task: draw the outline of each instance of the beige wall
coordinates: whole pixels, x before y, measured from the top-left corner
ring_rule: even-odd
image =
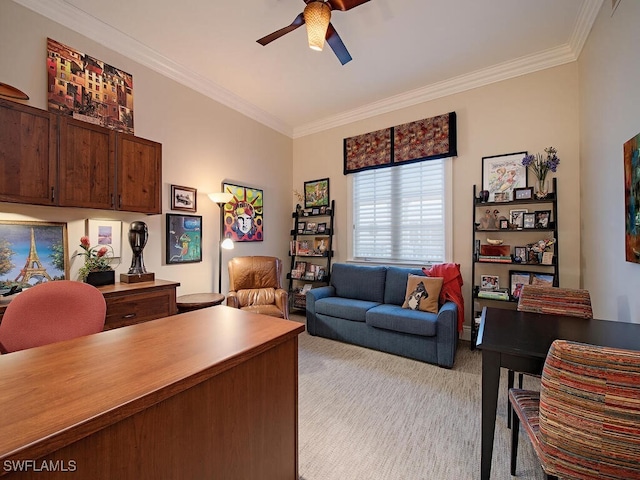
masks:
[[[640,264],[625,262],[624,194],[623,143],[640,133],[640,27],[640,1],[622,0],[612,17],[610,2],[605,2],[579,59],[581,85],[580,106],[582,182],[582,255],[581,259],[584,285],[591,292],[595,315],[604,318],[640,323]]]
[[[465,310],[468,320],[470,313],[470,305],[472,241],[472,200],[473,184],[480,186],[482,157],[519,151],[542,152],[544,148],[551,145],[557,148],[562,162],[557,173],[559,188],[559,216],[560,281],[563,286],[580,287],[579,147],[578,128],[578,68],[576,62],[432,101],[294,140],[294,187],[300,188],[305,180],[329,176],[331,196],[336,202],[336,261],[348,261],[347,230],[347,177],[342,174],[343,165],[342,142],[343,138],[453,111],[457,112],[458,130],[458,157],[453,159],[453,256],[450,260],[461,265],[464,280]]]
[[[0,204],[0,219],[21,219],[67,222],[70,252],[74,252],[84,231],[84,220],[88,218],[115,219],[123,221],[123,257],[117,273],[126,273],[131,262],[131,250],[126,240],[129,222],[140,220],[146,222],[149,228],[149,240],[144,252],[145,265],[156,277],[180,282],[179,294],[217,290],[218,241],[220,228],[218,207],[207,198],[206,193],[220,190],[222,180],[263,189],[265,200],[265,241],[237,243],[233,253],[224,252],[223,264],[233,256],[258,254],[275,255],[286,260],[291,222],[291,174],[292,140],[242,115],[72,31],[10,1],[1,1],[0,9],[0,81],[16,86],[30,95],[29,105],[46,109],[46,38],[50,37],[131,73],[134,79],[134,118],[136,135],[163,143],[163,214],[151,216],[95,210],[36,207],[5,203]],[[170,183],[198,188],[198,214],[203,216],[203,262],[194,264],[165,265],[165,212],[169,211],[169,195]],[[71,278],[76,278],[80,263],[77,258],[72,265]],[[223,275],[223,290],[226,284],[226,266]]]

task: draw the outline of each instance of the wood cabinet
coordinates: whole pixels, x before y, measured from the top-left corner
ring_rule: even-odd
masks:
[[[0,201],[44,205],[56,205],[55,192],[57,184],[57,171],[56,167],[57,151],[57,141],[56,128],[57,116],[48,112],[28,106],[0,99]]]
[[[67,207],[106,209],[154,214],[161,213],[162,157],[162,145],[156,142],[77,120],[70,117],[51,113],[12,102],[0,100],[0,170],[3,174],[0,179],[0,201]]]
[[[98,287],[105,299],[107,307],[106,317],[104,330],[108,330],[177,314],[176,297],[176,290],[180,283],[158,279],[154,281],[128,284],[120,283]],[[8,304],[3,302],[0,306],[0,323]]]
[[[105,298],[107,310],[104,330],[108,330],[177,314],[176,299],[176,289],[180,284],[176,282],[161,280],[154,281],[128,284],[120,283],[98,287]]]

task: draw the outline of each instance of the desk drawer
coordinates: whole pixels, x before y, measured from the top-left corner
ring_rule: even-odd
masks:
[[[172,315],[176,312],[171,311],[171,290],[158,291],[112,297],[106,299],[107,305],[107,311],[105,325],[104,329],[107,330]]]

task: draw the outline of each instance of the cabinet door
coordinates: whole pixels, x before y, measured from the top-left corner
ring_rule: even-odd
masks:
[[[115,132],[106,128],[77,120],[69,117],[60,117],[59,148],[59,178],[60,190],[58,202],[60,206],[109,209],[114,209],[115,179]]]
[[[117,203],[116,208],[120,210],[154,214],[161,213],[162,151],[162,144],[126,134],[117,133]]]
[[[13,102],[0,100],[0,201],[45,205],[54,205],[57,176],[56,171],[56,116],[46,111]]]

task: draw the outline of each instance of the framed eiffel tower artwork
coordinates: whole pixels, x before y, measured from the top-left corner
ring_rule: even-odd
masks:
[[[66,223],[27,221],[12,221],[0,220],[0,288],[4,289],[16,285],[24,287],[48,281],[65,279],[69,278],[69,261]]]

